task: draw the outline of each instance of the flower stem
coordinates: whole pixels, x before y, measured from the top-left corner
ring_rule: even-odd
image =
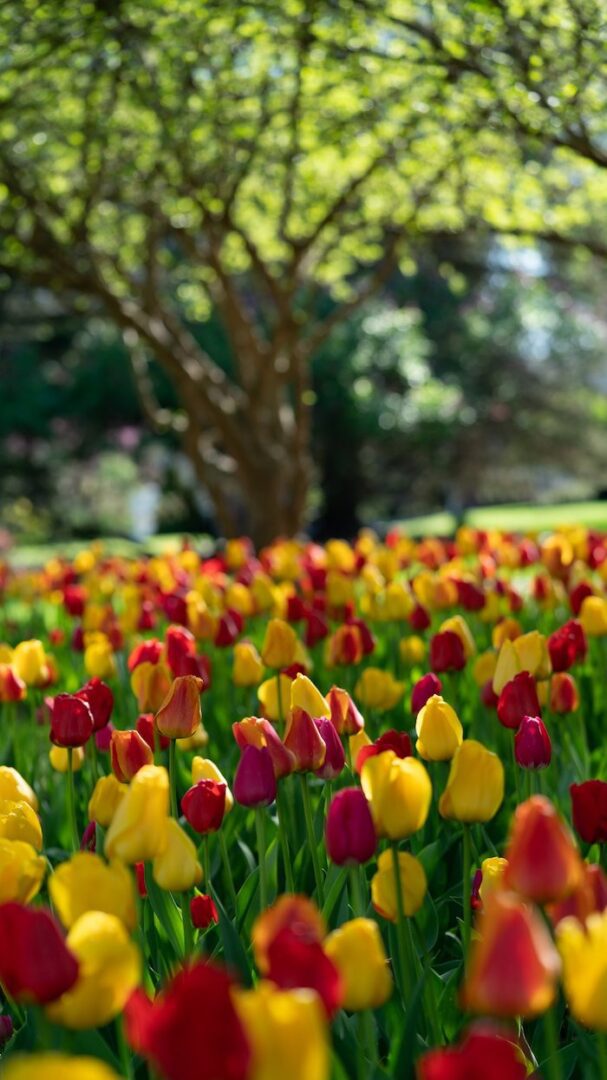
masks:
[[[348,886],[350,905],[354,917],[363,917],[364,913],[362,897],[360,886],[359,873],[359,868],[357,864],[351,864],[348,868]]]
[[[561,1067],[560,1060],[558,1056],[558,1034],[555,1011],[554,1007],[547,1010],[543,1017],[543,1021],[546,1055],[543,1070],[545,1073],[547,1080],[561,1080]]]
[[[75,853],[79,848],[79,837],[76,817],[75,796],[74,780],[73,757],[73,747],[67,747],[67,793],[68,815],[70,825],[72,844],[72,849]]]
[[[468,825],[463,823],[463,859],[462,882],[463,922],[463,937],[462,941],[464,958],[464,966],[466,963],[470,943],[471,921],[471,914],[470,893],[471,861],[470,830]]]
[[[188,893],[184,891],[180,895],[180,903],[182,916],[184,935],[184,959],[186,959],[193,953],[193,928],[192,924],[188,897]]]
[[[287,891],[293,893],[295,890],[293,871],[291,863],[288,835],[286,825],[288,818],[285,808],[284,798],[282,784],[278,782],[277,787],[276,806],[279,840],[284,868]]]
[[[598,1060],[599,1066],[599,1074],[600,1080],[607,1080],[607,1038],[604,1032],[598,1032],[597,1037]]]
[[[259,871],[260,893],[260,909],[262,912],[268,907],[268,888],[267,873],[266,854],[265,807],[258,807],[256,810],[256,825]]]
[[[123,1020],[121,1014],[115,1018],[115,1029],[118,1051],[121,1064],[121,1068],[124,1076],[127,1080],[131,1080],[133,1075],[132,1064],[132,1055],[127,1044],[124,1032]]]
[[[179,818],[177,795],[177,779],[176,756],[176,741],[171,739],[168,750],[169,770],[170,799],[171,815],[176,818]]]
[[[300,780],[305,820],[309,846],[310,845],[315,880],[318,905],[322,908],[324,901],[324,893],[321,869],[318,857],[318,853],[315,835],[310,794],[305,773],[300,773]]]
[[[232,870],[226,845],[224,832],[220,828],[219,835],[220,852],[225,876],[227,880],[228,888],[235,915],[236,915],[237,897]],[[208,890],[208,882],[207,884],[207,892]]]
[[[397,915],[396,926],[399,961],[401,993],[407,1004],[410,1000],[412,994],[411,973],[409,967],[407,953],[407,944],[405,934],[405,917],[403,893],[398,855],[398,843],[394,840],[391,845],[397,909]]]

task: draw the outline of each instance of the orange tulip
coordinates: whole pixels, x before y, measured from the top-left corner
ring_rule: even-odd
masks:
[[[204,681],[195,675],[184,675],[176,678],[172,684],[168,693],[155,717],[155,723],[160,734],[173,739],[187,738],[193,735],[201,723],[200,695],[204,687]]]
[[[567,898],[580,884],[583,877],[583,865],[572,835],[552,804],[546,797],[537,795],[518,806],[513,818],[506,855],[508,863],[504,876],[504,887],[514,890],[526,898],[540,904],[552,902]]]

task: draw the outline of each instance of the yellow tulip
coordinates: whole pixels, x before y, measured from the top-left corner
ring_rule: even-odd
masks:
[[[330,718],[331,710],[328,702],[306,675],[298,673],[290,688],[290,706],[291,710],[298,707],[302,709],[314,718]]]
[[[31,845],[38,852],[42,849],[43,843],[42,829],[39,818],[28,802],[22,799],[18,801],[3,799],[0,802],[0,838],[11,840],[21,840]]]
[[[483,860],[481,865],[482,879],[479,891],[479,895],[483,904],[486,904],[488,897],[497,889],[501,888],[504,872],[509,862],[504,858],[498,857],[490,857]]]
[[[60,746],[53,746],[49,752],[49,760],[51,765],[54,770],[60,773],[67,773],[68,769],[68,749]],[[75,773],[82,768],[85,758],[84,747],[80,746],[72,748],[72,768]]]
[[[169,806],[169,783],[166,768],[148,765],[140,769],[133,778],[125,795],[119,804],[105,838],[105,854],[108,859],[118,858],[129,864],[153,859],[164,845]]]
[[[503,800],[504,792],[504,767],[499,757],[475,740],[464,740],[456,752],[452,760],[447,784],[439,800],[439,812],[444,818],[457,820],[464,823],[487,822],[496,814]]]
[[[522,630],[519,621],[510,617],[506,617],[499,621],[492,631],[492,642],[493,648],[499,650],[506,640],[514,641],[521,636]]]
[[[116,663],[111,643],[107,638],[103,637],[104,639],[96,640],[86,646],[84,653],[84,666],[87,673],[90,677],[96,676],[102,679],[112,678],[116,672]]]
[[[254,644],[247,641],[241,641],[234,644],[234,655],[232,677],[235,686],[242,687],[250,687],[257,686],[262,679],[264,670],[262,661]]]
[[[457,614],[445,620],[441,625],[439,629],[440,632],[449,631],[455,633],[461,641],[466,659],[469,659],[476,654],[477,650],[476,644],[474,638],[466,621],[462,615]]]
[[[49,893],[54,907],[63,925],[69,930],[82,914],[89,911],[99,911],[114,915],[122,921],[129,930],[134,929],[137,919],[134,881],[128,869],[121,862],[115,861],[108,866],[99,855],[88,852],[79,852],[58,866],[49,879]]]
[[[361,779],[362,789],[369,803],[378,836],[387,837],[394,840],[408,837],[423,826],[427,818],[431,800],[432,786],[428,773],[421,762],[411,757],[401,759],[392,751],[387,751],[367,759],[362,768]]]
[[[79,975],[74,987],[46,1008],[51,1021],[74,1030],[100,1027],[110,1022],[121,1012],[130,995],[140,981],[141,963],[139,951],[131,940],[123,923],[115,916],[104,912],[89,911],[79,917],[68,933],[66,943],[79,962]]]
[[[411,666],[421,663],[425,657],[427,649],[426,644],[422,638],[417,635],[412,635],[399,641],[399,656],[404,663]]]
[[[355,766],[358,753],[363,747],[372,745],[372,741],[367,734],[364,728],[363,728],[354,735],[349,736],[348,742],[349,756],[353,767]]]
[[[2,1069],[2,1080],[120,1080],[118,1074],[108,1065],[99,1059],[91,1057],[70,1055],[57,1052],[48,1052],[14,1056],[10,1058]]]
[[[128,790],[128,785],[119,782],[112,772],[111,774],[98,779],[88,804],[88,815],[89,821],[94,821],[104,828],[108,828],[120,803]]]
[[[506,638],[501,647],[498,656],[492,684],[493,690],[495,694],[499,695],[506,684],[512,680],[516,674],[522,670],[520,662],[512,641]]]
[[[556,939],[563,966],[562,973],[565,996],[573,1017],[579,1022],[594,1030],[607,1032],[607,998],[605,991],[607,980],[607,911],[591,914],[583,926],[573,915],[561,921],[556,929]]]
[[[197,859],[196,846],[174,818],[168,818],[164,832],[165,839],[162,847],[155,856],[153,862],[153,878],[162,889],[174,892],[187,891],[202,881],[202,869]]]
[[[432,695],[419,712],[416,722],[416,733],[418,737],[416,745],[417,751],[424,760],[435,761],[443,761],[450,760],[463,739],[463,731],[461,723],[454,709],[440,695]]]
[[[538,679],[546,678],[551,672],[551,663],[545,636],[536,630],[530,632],[520,636],[513,642],[514,649],[519,661],[522,670],[528,672]]]
[[[373,919],[357,918],[343,924],[329,935],[323,943],[324,950],[340,972],[343,984],[343,1007],[350,1011],[379,1008],[390,998],[393,987],[392,976],[378,925]]]
[[[48,660],[42,642],[36,639],[19,642],[14,650],[11,663],[18,676],[29,686],[41,686],[45,684],[49,676]]]
[[[497,654],[491,650],[487,650],[478,656],[472,667],[472,676],[477,686],[482,688],[488,681],[492,681],[494,676],[497,662]]]
[[[182,751],[202,749],[208,745],[209,738],[208,734],[201,720],[201,722],[191,736],[184,738],[180,738],[176,740],[178,746]]]
[[[285,1080],[328,1080],[330,1073],[330,1056],[327,1020],[318,995],[308,989],[280,990],[270,982],[262,981],[255,990],[235,992],[235,1004],[252,1049],[252,1062],[248,1080]]]
[[[280,674],[278,678],[272,677],[261,684],[258,689],[257,696],[262,707],[264,716],[271,721],[284,721],[288,710],[290,695],[291,679],[286,675]]]
[[[36,811],[38,810],[38,800],[33,790],[30,786],[16,769],[10,766],[0,766],[0,799],[5,800],[9,800],[18,802],[22,800],[26,802]]]
[[[294,662],[297,643],[297,637],[293,628],[284,620],[275,618],[268,621],[261,653],[262,659],[266,666],[275,669],[280,669],[288,666]]]
[[[46,862],[36,851],[32,845],[23,841],[2,838],[0,842],[0,903],[15,901],[26,904],[37,894],[41,886],[46,870]]]
[[[398,903],[392,851],[386,850],[380,854],[377,864],[378,868],[371,881],[371,894],[373,906],[384,917],[395,923],[398,919]],[[407,852],[398,852],[398,863],[404,912],[405,916],[412,916],[421,908],[427,889],[427,881],[424,869],[420,861]]]
[[[195,784],[204,779],[212,780],[226,785],[225,802],[225,811],[226,813],[232,810],[234,803],[233,796],[225,778],[219,769],[212,760],[197,756],[192,759],[192,783]]]
[[[362,673],[356,684],[354,695],[362,706],[380,711],[387,711],[396,706],[401,699],[405,688],[405,684],[396,680],[390,672],[374,667],[368,667]]]
[[[601,597],[595,596],[588,596],[583,600],[579,615],[579,619],[586,635],[592,637],[598,637],[607,635],[607,600]]]

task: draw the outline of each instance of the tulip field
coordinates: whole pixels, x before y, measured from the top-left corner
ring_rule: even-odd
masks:
[[[414,540],[394,529],[383,540],[364,530],[353,543],[279,540],[257,553],[246,539],[228,541],[206,558],[186,541],[176,554],[127,558],[106,553],[101,542],[34,570],[0,565],[0,1079],[11,1080],[507,1080],[607,1078],[607,748],[607,536],[579,526],[529,536],[463,528],[450,540]]]

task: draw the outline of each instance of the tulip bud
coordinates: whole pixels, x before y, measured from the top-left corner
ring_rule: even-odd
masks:
[[[153,752],[138,732],[133,730],[125,731],[115,730],[112,734],[110,745],[110,753],[112,770],[118,781],[122,783],[128,783],[142,767],[153,763]]]
[[[150,861],[164,844],[169,807],[169,783],[166,768],[147,765],[137,772],[117,808],[105,838],[105,854],[109,859],[118,858],[129,864]]]
[[[97,781],[88,805],[88,813],[89,821],[98,823],[102,828],[107,828],[110,824],[120,802],[128,790],[126,785],[118,781],[112,773],[111,775],[100,777]]]
[[[194,831],[201,835],[217,831],[221,826],[225,812],[226,785],[209,779],[202,779],[186,792],[181,801],[181,809],[188,823]]]
[[[399,917],[397,894],[392,852],[388,850],[381,852],[377,862],[377,870],[371,881],[371,897],[374,908],[383,917],[393,922],[397,922]],[[398,851],[398,864],[404,913],[408,917],[415,915],[422,905],[427,889],[427,881],[424,869],[420,861],[407,852]]]
[[[584,659],[587,652],[587,643],[583,628],[577,620],[569,620],[548,638],[548,647],[553,671],[557,673],[566,671],[573,666],[576,662]]]
[[[249,807],[257,807],[271,804],[276,799],[276,780],[271,756],[269,751],[266,747],[260,748],[248,744],[243,750],[235,775],[233,789],[236,800],[242,805]]]
[[[71,694],[63,694],[55,696],[51,718],[51,740],[57,747],[70,748],[80,747],[84,745],[93,732],[94,726],[93,714],[88,703]]]
[[[317,776],[327,780],[332,780],[339,776],[345,765],[345,752],[340,738],[331,721],[324,718],[313,720],[325,745],[326,750],[324,762],[320,769],[315,770]]]
[[[290,693],[290,709],[300,708],[306,712],[314,719],[329,718],[331,714],[331,706],[306,675],[298,674],[291,684]]]
[[[16,769],[10,766],[0,766],[0,799],[16,801],[26,801],[36,812],[38,809],[38,800],[34,792],[30,786]]]
[[[393,987],[392,978],[379,928],[373,919],[357,918],[343,924],[326,938],[323,949],[335,965],[341,977],[343,986],[343,1008],[349,1011],[380,1008],[391,995]]]
[[[523,768],[537,770],[547,767],[551,760],[551,741],[545,726],[539,717],[524,716],[514,738],[514,749],[516,762]]]
[[[326,755],[326,746],[317,727],[309,714],[300,708],[296,708],[289,713],[285,731],[284,744],[293,756],[292,770],[298,772],[319,770],[323,766]]]
[[[153,713],[145,713],[138,716],[136,723],[136,730],[154,753],[156,749],[167,750],[171,740],[158,732],[155,723]]]
[[[255,645],[247,641],[236,643],[234,650],[234,657],[232,678],[235,686],[240,687],[251,687],[258,686],[263,676],[263,664]]]
[[[572,815],[574,828],[583,841],[589,844],[607,842],[607,782],[598,779],[586,781],[580,784],[574,784],[570,786],[570,792],[572,804]]]
[[[64,774],[68,772],[69,764],[69,755],[71,752],[71,766],[73,773],[77,772],[81,769],[84,762],[84,747],[76,747],[70,750],[68,748],[57,746],[53,746],[49,752],[49,760],[52,768],[56,771]]]
[[[11,840],[21,840],[32,846],[36,851],[41,852],[43,845],[43,839],[42,830],[39,818],[31,806],[26,801],[0,800],[0,838]]]
[[[505,871],[507,867],[507,860],[499,857],[491,857],[483,860],[481,868],[481,880],[479,884],[479,898],[482,905],[486,904],[491,894],[495,891],[503,887],[503,880]]]
[[[196,846],[174,818],[168,818],[164,830],[164,842],[153,858],[153,879],[161,888],[173,892],[187,891],[202,881],[202,869],[197,859]]]
[[[258,699],[262,707],[263,716],[272,721],[284,721],[289,700],[291,682],[291,678],[283,673],[276,677],[272,677],[260,685],[257,692]]]
[[[253,1053],[254,1071],[248,1075],[260,1078],[287,1077],[297,1080],[325,1079],[330,1073],[330,1051],[327,1018],[318,995],[309,989],[299,988],[282,990],[269,981],[262,981],[254,990],[246,991],[238,990],[234,996],[236,1009],[240,1017]],[[238,1076],[245,1076],[244,1069]]]
[[[295,930],[285,928],[279,931],[268,947],[268,978],[281,988],[304,987],[316,991],[323,1004],[328,1018],[332,1018],[342,1002],[342,981],[335,965],[326,954],[319,942],[307,939]]]
[[[504,885],[539,905],[565,898],[577,887],[583,877],[583,864],[571,834],[550,801],[542,796],[533,796],[516,808],[512,821],[506,855],[508,866],[504,875]]]
[[[155,717],[155,724],[158,731],[167,737],[173,739],[187,738],[192,736],[201,723],[201,716],[200,695],[204,687],[203,680],[195,676],[188,675],[177,677],[172,684],[169,691]]]
[[[338,734],[354,735],[364,728],[364,719],[346,690],[333,686],[326,697],[330,708],[330,718]]]
[[[175,625],[170,625],[167,629],[165,634],[167,663],[174,677],[181,676],[187,673],[183,669],[184,662],[188,657],[196,655],[196,641],[193,634],[185,626]]]
[[[360,775],[363,765],[368,758],[376,756],[390,750],[394,752],[398,758],[404,758],[413,756],[410,734],[393,729],[389,729],[373,742],[369,742],[356,749],[351,746],[351,750],[355,771]]]
[[[369,803],[377,835],[394,840],[405,838],[423,827],[427,818],[431,800],[432,786],[427,772],[422,763],[411,757],[400,759],[391,751],[387,751],[370,758],[364,763],[361,774],[362,789]]]
[[[519,727],[524,716],[531,716],[540,717],[541,711],[535,681],[528,672],[522,671],[503,687],[500,693],[497,708],[498,719],[503,726],[515,730]]]
[[[464,823],[487,822],[496,814],[503,800],[504,792],[504,768],[500,759],[480,743],[475,740],[468,739],[463,741],[456,751],[452,760],[447,784],[439,800],[439,812],[442,817],[457,820]]]
[[[434,635],[430,642],[430,665],[434,673],[439,673],[462,670],[466,663],[466,656],[464,646],[459,635],[454,630],[445,630]]]
[[[586,637],[599,637],[607,634],[607,600],[602,597],[594,596],[588,596],[583,600],[579,615],[579,620]]]
[[[6,703],[24,700],[27,694],[27,689],[26,684],[16,672],[10,664],[0,663],[0,702]]]
[[[365,707],[375,709],[381,712],[390,710],[398,704],[402,697],[404,689],[404,684],[393,677],[391,673],[374,667],[368,667],[362,673],[356,684],[355,695]]]
[[[411,712],[416,716],[431,697],[436,695],[440,695],[442,690],[442,685],[440,679],[432,671],[420,678],[413,688],[411,699]]]
[[[290,750],[286,748],[270,721],[264,718],[248,717],[232,725],[233,734],[237,743],[241,750],[249,744],[260,748],[265,747],[269,750],[272,760],[275,776],[277,780],[288,774],[292,771],[294,757]]]
[[[272,619],[268,622],[261,653],[264,664],[268,667],[278,670],[293,663],[296,657],[297,643],[296,633],[288,623],[280,619]]]
[[[35,897],[40,890],[46,871],[46,863],[43,857],[39,855],[31,844],[25,841],[0,838],[0,905],[12,901],[27,903]]]
[[[67,930],[87,911],[96,910],[106,912],[119,918],[129,930],[133,930],[137,920],[135,901],[134,881],[130,872],[121,862],[115,861],[108,866],[99,855],[89,852],[81,851],[59,865],[50,877],[48,885],[53,908]]]
[[[418,714],[416,722],[416,732],[418,736],[416,748],[423,760],[438,761],[450,760],[462,741],[463,731],[461,723],[454,709],[440,697],[435,695],[429,698]]]
[[[93,718],[93,729],[95,733],[102,729],[109,722],[113,708],[114,702],[113,692],[107,684],[97,677],[94,677],[77,692],[76,696],[89,705]]]
[[[107,721],[109,722],[102,728],[95,732],[94,736],[96,748],[100,753],[109,753],[111,742],[111,737],[115,729],[111,721]]]
[[[328,857],[337,865],[365,863],[374,855],[378,843],[371,813],[366,799],[360,788],[343,788],[334,795],[328,809],[325,827],[325,839]]]
[[[554,675],[551,680],[550,685],[550,706],[551,710],[559,714],[564,714],[576,711],[579,706],[579,697],[577,687],[574,678],[568,673],[562,672]]]
[[[479,1021],[467,1030],[465,1037],[453,1046],[431,1050],[423,1054],[418,1060],[418,1080],[464,1080],[469,1077],[483,1076],[490,1061],[492,1074],[502,1080],[525,1080],[528,1074],[526,1058],[513,1034],[488,1021]]]
[[[57,922],[48,910],[41,908],[29,908],[17,903],[8,903],[0,906],[0,981],[7,992],[17,1001],[33,1002],[43,1005],[60,997],[73,986],[78,976],[78,962],[66,944]]]
[[[19,642],[13,651],[12,666],[17,676],[28,686],[44,686],[47,682],[49,675],[49,669],[48,660],[42,642],[36,639]]]
[[[196,894],[190,901],[190,915],[192,923],[195,929],[204,930],[210,925],[218,922],[219,918],[216,906],[214,902],[210,896],[205,894]]]
[[[234,802],[232,793],[224,776],[212,760],[204,758],[200,756],[195,756],[192,761],[192,780],[195,785],[201,780],[212,780],[225,786],[225,812],[228,813],[232,810]]]

